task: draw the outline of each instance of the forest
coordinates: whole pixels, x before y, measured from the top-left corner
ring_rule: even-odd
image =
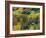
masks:
[[[13,31],[20,30],[39,30],[40,28],[40,8],[23,8],[17,7],[13,7],[12,11],[14,12],[12,13],[13,19],[12,17],[13,25]]]

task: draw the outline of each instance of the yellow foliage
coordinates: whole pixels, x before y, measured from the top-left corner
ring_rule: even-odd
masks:
[[[14,25],[14,31],[22,29],[21,28],[21,24],[19,23],[16,24],[18,25]]]
[[[23,10],[23,8],[19,8],[19,9],[14,11],[14,14],[18,14],[17,15],[21,14],[21,13]]]

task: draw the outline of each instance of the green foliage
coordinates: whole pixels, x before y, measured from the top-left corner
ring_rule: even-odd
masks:
[[[33,24],[28,25],[29,30],[33,30],[40,29],[40,14],[39,9],[33,8],[35,9],[31,9],[27,11],[22,11],[24,12],[20,11],[22,13],[17,15],[15,14],[17,13],[13,14],[13,27],[14,25],[13,29],[16,30],[14,29],[18,30],[21,30],[22,24],[23,23],[27,22],[29,19],[33,20],[37,18],[38,18],[38,24],[32,25]],[[18,22],[19,21],[16,21],[19,19],[19,20],[23,20]],[[18,11],[18,13],[19,13],[19,12]],[[23,19],[20,19],[21,18]]]

